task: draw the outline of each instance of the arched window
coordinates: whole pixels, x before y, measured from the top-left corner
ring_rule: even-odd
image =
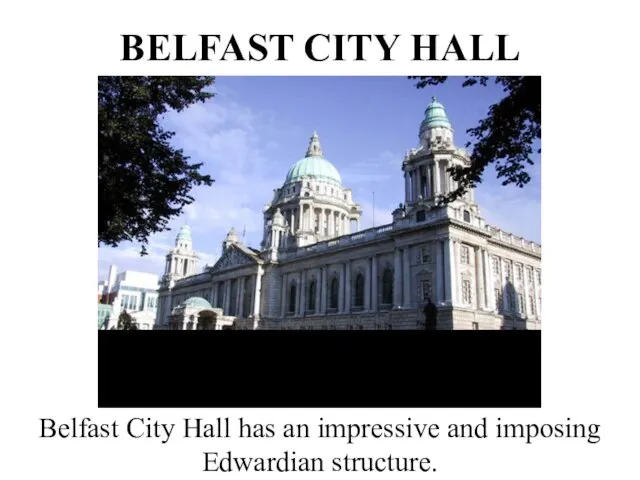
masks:
[[[389,305],[393,303],[393,272],[390,268],[386,268],[383,273],[382,280],[382,304]]]
[[[294,313],[296,309],[296,286],[297,285],[293,284],[290,286],[289,299],[289,305],[288,312],[290,313]]]
[[[356,276],[355,283],[355,298],[354,307],[364,307],[364,289],[365,285],[364,276],[360,273]]]
[[[307,308],[310,312],[311,311],[315,312],[316,308],[316,283],[315,281],[311,281],[308,291],[308,303]]]
[[[331,282],[330,287],[330,300],[329,304],[331,309],[337,309],[338,307],[339,289],[339,283],[338,278],[334,277]]]

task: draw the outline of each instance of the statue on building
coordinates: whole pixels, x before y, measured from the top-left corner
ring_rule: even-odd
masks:
[[[437,324],[437,309],[435,305],[429,297],[423,311],[425,316],[425,330],[436,330]]]

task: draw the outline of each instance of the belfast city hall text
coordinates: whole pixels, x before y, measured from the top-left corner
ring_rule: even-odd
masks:
[[[470,164],[466,151],[455,146],[453,129],[443,106],[434,99],[426,109],[419,131],[420,144],[399,161],[404,177],[405,199],[393,213],[393,223],[365,230],[357,229],[362,211],[335,167],[325,158],[318,135],[314,131],[305,156],[292,166],[264,211],[264,236],[259,250],[244,245],[233,229],[226,236],[218,262],[197,273],[197,255],[188,225],[181,227],[174,249],[168,253],[165,273],[160,284],[155,328],[179,330],[268,329],[424,329],[423,307],[429,298],[437,305],[437,329],[541,329],[541,246],[485,223],[472,191],[445,206],[439,199],[458,186],[446,171],[450,166]]]

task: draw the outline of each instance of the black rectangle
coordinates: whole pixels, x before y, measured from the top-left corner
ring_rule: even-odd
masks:
[[[282,331],[231,331],[99,331],[98,407],[183,407],[187,408],[228,407],[300,408],[305,407],[380,407],[384,408],[413,407],[502,407],[537,408],[541,406],[541,331],[334,331],[330,330]]]

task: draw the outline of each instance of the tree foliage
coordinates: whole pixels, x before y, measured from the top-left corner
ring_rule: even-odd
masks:
[[[117,330],[138,330],[137,324],[132,316],[125,311],[121,312],[118,319],[118,325]]]
[[[494,82],[502,86],[505,96],[498,102],[490,106],[487,116],[479,122],[477,126],[466,130],[473,140],[467,143],[467,147],[474,146],[470,157],[471,163],[469,167],[452,167],[447,170],[458,183],[459,187],[445,197],[445,202],[450,202],[463,195],[468,189],[476,187],[482,180],[483,174],[488,165],[494,163],[498,179],[502,179],[502,185],[514,184],[522,189],[530,180],[526,165],[534,165],[532,158],[533,143],[541,138],[541,76],[497,76]],[[415,85],[419,89],[444,83],[449,78],[445,76],[410,76],[409,79],[418,80]],[[466,77],[462,87],[478,86],[486,86],[490,78],[485,76]]]
[[[105,76],[98,79],[98,146],[99,150],[98,181],[98,245],[116,246],[124,241],[136,241],[142,244],[142,255],[146,253],[146,245],[151,234],[166,230],[169,219],[181,214],[184,207],[195,200],[188,194],[194,186],[205,185],[210,186],[213,182],[212,178],[199,172],[202,163],[192,164],[182,150],[174,148],[169,142],[175,133],[163,129],[158,122],[169,109],[179,112],[191,105],[211,98],[214,94],[204,89],[214,83],[214,77],[165,77]]]

